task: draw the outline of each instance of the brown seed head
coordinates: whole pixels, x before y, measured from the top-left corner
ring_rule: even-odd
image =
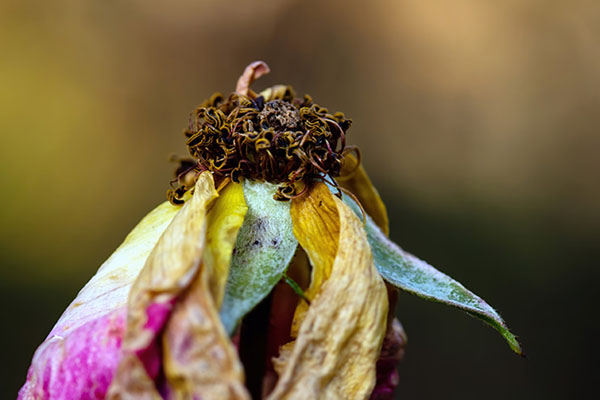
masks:
[[[204,170],[211,170],[217,179],[228,178],[236,182],[242,177],[282,184],[274,197],[279,200],[286,200],[300,195],[310,181],[339,176],[346,145],[345,135],[352,122],[341,113],[330,114],[328,110],[314,103],[309,95],[297,99],[291,87],[276,86],[256,96],[249,88],[244,95],[235,92],[226,99],[218,92],[192,112],[189,125],[185,132],[187,146],[192,159],[182,160],[174,186],[168,193],[169,200],[176,204],[182,202],[182,196],[190,187],[191,177]]]

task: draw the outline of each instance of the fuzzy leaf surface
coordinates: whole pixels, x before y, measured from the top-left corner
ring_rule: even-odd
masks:
[[[236,243],[232,258],[223,301],[220,311],[220,318],[227,332],[231,335],[241,319],[271,292],[274,287],[282,278],[295,252],[298,243],[293,233],[289,201],[277,201],[272,198],[278,187],[270,183],[246,180],[243,185],[244,195],[248,210],[242,226],[238,234]]]
[[[428,300],[438,302],[461,309],[490,325],[500,333],[508,343],[512,350],[522,356],[522,350],[516,338],[509,330],[504,321],[498,313],[482,299],[466,288],[460,283],[435,268],[426,262],[405,251],[387,237],[370,217],[366,214],[365,228],[377,269],[383,278],[395,287]],[[362,213],[357,203],[348,196],[344,195],[342,200],[362,219]]]

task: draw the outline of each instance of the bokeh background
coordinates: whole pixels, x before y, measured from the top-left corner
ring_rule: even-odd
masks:
[[[72,298],[141,217],[162,200],[174,167],[167,160],[170,153],[186,154],[181,132],[190,111],[214,91],[230,92],[245,64],[256,59],[267,60],[273,72],[256,83],[255,88],[286,82],[334,111],[341,110],[355,120],[348,139],[361,147],[364,161],[389,208],[394,240],[474,290],[502,313],[522,341],[528,360],[515,356],[492,329],[460,312],[402,294],[397,311],[409,335],[409,348],[400,367],[399,399],[463,398],[478,399],[584,398],[596,378],[598,257],[600,225],[600,134],[600,6],[596,0],[508,0],[504,1],[456,0],[341,1],[283,0],[261,1],[56,0],[52,1],[4,0],[0,3],[0,255],[1,345],[0,398],[15,398],[33,353]]]

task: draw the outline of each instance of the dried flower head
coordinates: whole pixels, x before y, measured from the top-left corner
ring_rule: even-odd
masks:
[[[279,85],[258,95],[251,93],[238,85],[238,90],[226,99],[219,93],[215,93],[191,114],[189,126],[184,133],[187,138],[186,144],[193,159],[183,159],[175,182],[178,186],[168,191],[168,198],[173,204],[181,203],[183,194],[191,188],[191,183],[184,179],[187,174],[210,170],[217,179],[229,177],[235,182],[239,182],[241,178],[259,180],[281,184],[274,197],[279,200],[288,200],[304,193],[309,182],[340,175],[344,154],[357,148],[346,146],[345,134],[352,122],[341,113],[330,114],[327,109],[315,104],[308,94],[301,99],[295,97],[292,87]],[[256,65],[249,65],[249,74],[256,73]]]
[[[235,92],[226,99],[217,94],[193,112],[189,128],[184,132],[192,159],[182,161],[168,200],[146,216],[81,291],[36,351],[19,399],[257,399],[391,399],[399,379],[395,366],[405,352],[406,336],[394,313],[397,289],[461,309],[491,325],[502,334],[517,354],[521,348],[496,311],[465,287],[388,240],[388,218],[383,202],[344,137],[351,122],[340,113],[330,114],[307,96],[298,100],[289,86],[275,86],[256,94],[249,88],[254,79],[269,71],[264,62],[250,63],[240,78]]]

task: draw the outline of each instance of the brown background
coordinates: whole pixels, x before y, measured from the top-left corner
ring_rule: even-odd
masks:
[[[273,71],[255,86],[288,83],[334,111],[341,110],[355,120],[348,139],[361,147],[366,165],[388,205],[392,219],[392,236],[397,242],[459,280],[499,309],[522,341],[529,359],[515,357],[494,331],[459,312],[402,295],[398,312],[411,341],[400,371],[399,399],[582,398],[595,377],[597,261],[600,221],[599,148],[600,96],[600,5],[595,1],[509,0],[498,2],[476,0],[326,1],[165,1],[4,0],[0,5],[0,221],[0,299],[2,303],[0,398],[13,398],[23,382],[31,356],[67,304],[133,226],[152,207],[162,201],[174,167],[166,161],[170,153],[184,154],[182,130],[193,107],[214,91],[229,92],[246,63],[256,59],[266,60]]]

